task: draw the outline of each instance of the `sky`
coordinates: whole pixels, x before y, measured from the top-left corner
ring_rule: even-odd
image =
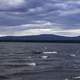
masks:
[[[58,35],[67,36],[71,37],[80,36],[80,0],[0,0],[0,36],[28,36],[32,35],[49,34],[53,34]]]

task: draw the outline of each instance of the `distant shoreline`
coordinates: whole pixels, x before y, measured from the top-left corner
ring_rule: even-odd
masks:
[[[29,42],[38,43],[80,43],[79,39],[78,41],[76,40],[77,41],[73,40],[64,40],[58,41],[60,40],[52,41],[46,41],[42,40],[44,41],[40,41],[34,40],[36,41],[32,40],[28,40],[30,41],[24,40],[26,41],[22,40],[0,40],[0,42],[27,42],[31,43]]]

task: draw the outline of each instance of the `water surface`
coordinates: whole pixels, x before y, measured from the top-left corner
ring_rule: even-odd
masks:
[[[76,43],[78,44],[73,44],[67,43],[69,44],[61,43],[33,43],[21,42],[23,43],[19,42],[0,42],[0,80],[79,80],[80,72],[80,44]],[[34,51],[42,51],[40,52],[49,51],[54,51],[58,53],[56,54],[34,54]],[[44,56],[48,56],[46,58],[42,57]]]

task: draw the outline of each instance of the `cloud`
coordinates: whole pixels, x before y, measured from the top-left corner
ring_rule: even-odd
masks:
[[[31,35],[35,35],[44,34],[48,33],[51,29],[55,31],[58,30],[62,29],[60,28],[54,23],[49,22],[45,21],[35,21],[35,23],[22,25],[16,26],[2,26],[0,29],[0,33],[1,35],[12,36],[22,36],[27,35],[25,36]],[[54,25],[56,26],[53,26]],[[49,29],[50,29],[50,30],[49,31]]]
[[[67,10],[77,8],[80,6],[80,1],[65,1],[63,2],[56,3],[54,4],[56,8],[57,7],[60,9]]]
[[[48,34],[58,35],[62,36],[71,37],[75,37],[80,35],[80,30],[59,30],[55,31],[54,29],[48,29],[50,28],[46,29],[29,29],[21,31],[15,31],[14,33],[10,34],[9,30],[8,33],[6,32],[8,34],[1,34],[0,36],[31,36],[35,35]]]
[[[28,13],[32,13],[39,12],[43,12],[45,10],[41,7],[37,7],[35,8],[30,8],[28,11]]]
[[[33,34],[35,35],[45,33],[47,34],[48,33],[61,35],[68,36],[75,36],[80,35],[80,33],[76,30],[79,29],[80,29],[80,0],[75,0],[77,1],[73,0],[0,0],[0,35],[29,35],[33,35]],[[76,29],[75,31],[73,30]],[[34,31],[36,32],[33,32]]]
[[[16,32],[12,35],[15,36],[27,36],[36,35],[47,34],[60,35],[60,36],[73,37],[80,36],[80,29],[76,29],[68,30],[61,29],[63,30],[57,30],[48,28],[46,29],[32,29],[21,31]]]
[[[0,37],[5,36],[30,36],[35,35],[48,34],[58,35],[62,36],[75,37],[80,35],[80,29],[64,29],[60,27],[60,26],[55,24],[54,22],[54,24],[49,22],[44,21],[44,23],[39,21],[35,24],[28,24],[17,26],[8,26],[5,28],[6,27],[2,27],[0,30]]]
[[[79,14],[80,12],[80,1],[79,0],[75,1],[73,0],[69,0],[71,1],[66,1],[58,3],[53,4],[56,5],[54,6],[58,8],[58,11],[61,16],[71,15],[75,14]]]
[[[0,0],[0,10],[6,10],[14,8],[19,8],[23,6],[24,6],[25,2],[25,0]]]
[[[54,34],[62,36],[73,37],[80,36],[80,29],[75,29],[65,30],[63,29],[62,31],[58,31]]]
[[[58,12],[60,13],[59,16],[65,16],[70,15],[79,14],[80,13],[80,9],[73,9],[73,10],[61,11]]]

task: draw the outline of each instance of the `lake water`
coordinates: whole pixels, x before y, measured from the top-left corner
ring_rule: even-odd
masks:
[[[32,43],[28,42],[30,43],[24,42],[0,42],[0,80],[80,80],[80,45],[79,43],[75,44],[74,44],[66,43],[68,44],[62,43]],[[45,52],[50,52],[48,51],[53,52],[55,53],[50,54],[52,53],[42,53]],[[37,51],[38,52],[43,52],[38,54],[36,53],[34,53]]]

